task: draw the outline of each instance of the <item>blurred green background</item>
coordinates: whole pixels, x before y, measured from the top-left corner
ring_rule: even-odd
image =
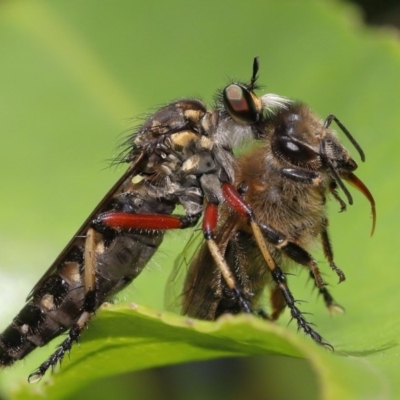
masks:
[[[346,273],[348,280],[339,287],[319,252],[317,256],[338,301],[346,307],[347,315],[328,318],[320,300],[312,291],[305,272],[289,281],[296,297],[310,301],[305,308],[315,315],[311,319],[319,325],[319,331],[336,346],[345,346],[347,331],[363,342],[363,334],[372,324],[376,315],[392,318],[392,308],[385,309],[391,294],[398,297],[398,224],[399,220],[398,173],[400,66],[399,43],[391,30],[366,29],[362,24],[357,9],[347,3],[332,1],[201,1],[83,1],[5,1],[0,4],[0,118],[1,123],[0,174],[2,192],[0,212],[0,321],[2,329],[21,307],[32,286],[52,262],[89,213],[124,170],[107,167],[117,152],[118,143],[136,123],[133,117],[151,111],[171,100],[192,95],[210,103],[215,90],[224,86],[230,78],[249,80],[253,56],[259,55],[261,64],[260,79],[266,90],[304,101],[323,117],[334,112],[363,146],[368,159],[357,172],[374,195],[377,203],[378,219],[376,235],[370,240],[369,205],[361,195],[354,194],[356,204],[338,216],[336,203],[331,206],[331,230],[337,262]],[[271,356],[225,363],[221,361],[146,371],[101,382],[74,397],[125,398],[271,398],[317,398],[318,387],[307,361]],[[183,237],[173,232],[148,269],[119,298],[163,310],[163,290]],[[0,377],[4,387],[30,372],[54,346],[50,345]],[[389,328],[399,333],[398,320]],[[281,323],[285,325],[289,319],[287,314]]]

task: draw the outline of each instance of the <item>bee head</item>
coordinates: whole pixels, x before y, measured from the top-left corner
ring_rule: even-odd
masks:
[[[363,151],[350,133],[334,115],[329,115],[325,121],[321,121],[312,113],[308,107],[300,103],[291,103],[287,109],[279,110],[261,129],[266,131],[269,136],[273,155],[288,168],[294,168],[303,172],[295,174],[295,176],[307,176],[304,171],[309,171],[313,177],[315,173],[327,175],[327,182],[339,186],[347,198],[349,204],[353,204],[353,199],[343,180],[348,182],[362,193],[370,201],[373,218],[373,233],[375,225],[375,203],[371,193],[362,181],[352,173],[359,167],[351,157],[348,151],[341,143],[334,132],[328,128],[333,120],[344,133],[360,154],[361,161],[365,161],[365,156]]]

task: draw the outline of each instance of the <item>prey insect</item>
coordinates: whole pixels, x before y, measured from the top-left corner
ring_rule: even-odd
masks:
[[[326,286],[317,263],[308,250],[319,240],[329,265],[341,282],[345,280],[345,274],[335,263],[331,244],[328,233],[328,220],[326,210],[326,200],[330,195],[340,204],[340,211],[346,210],[346,203],[340,196],[337,189],[341,189],[349,204],[353,203],[352,195],[342,181],[347,182],[363,193],[370,203],[372,211],[372,236],[376,220],[375,202],[369,190],[353,172],[358,166],[330,128],[331,122],[335,121],[360,154],[361,160],[366,160],[363,151],[348,131],[335,116],[331,115],[324,121],[316,117],[305,104],[293,102],[286,109],[282,109],[256,126],[262,142],[262,146],[237,159],[235,167],[235,183],[246,204],[251,207],[254,220],[261,229],[262,235],[261,240],[249,229],[249,225],[240,213],[226,204],[220,215],[217,229],[213,233],[217,247],[224,257],[237,283],[236,290],[250,307],[252,312],[257,313],[265,319],[276,320],[287,306],[290,310],[291,316],[297,323],[298,327],[318,343],[332,348],[305,318],[288,286],[286,273],[291,264],[296,263],[307,268],[329,311],[344,311],[335,301]],[[181,297],[183,313],[199,319],[213,320],[225,313],[235,314],[246,311],[237,300],[237,296],[226,283],[208,246],[203,245],[190,263]],[[270,288],[271,313],[267,314],[260,306],[260,299],[266,287]],[[269,255],[269,260],[264,256],[263,251]]]
[[[166,230],[193,227],[204,214],[203,230],[205,238],[221,272],[232,291],[236,291],[236,280],[229,269],[211,234],[218,220],[218,208],[221,202],[226,202],[234,209],[243,202],[232,184],[234,180],[234,159],[232,148],[247,139],[257,139],[259,132],[256,125],[263,121],[271,110],[287,107],[287,100],[272,93],[257,97],[255,93],[259,59],[255,58],[250,83],[231,83],[219,95],[215,107],[210,110],[198,99],[185,99],[168,104],[149,117],[126,142],[127,151],[117,161],[129,163],[129,167],[94,210],[30,293],[24,307],[0,336],[0,366],[8,366],[23,358],[37,347],[42,346],[63,333],[67,333],[66,337],[51,356],[38,367],[28,378],[29,382],[35,382],[41,379],[49,368],[53,369],[80,338],[82,332],[99,306],[126,286],[138,276],[161,244]],[[236,299],[245,311],[252,311],[241,293],[237,291]],[[184,215],[173,215],[176,206],[183,206]],[[252,223],[254,230],[260,229]]]

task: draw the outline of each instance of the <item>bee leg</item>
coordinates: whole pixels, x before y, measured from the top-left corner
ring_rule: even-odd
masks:
[[[329,237],[327,228],[328,226],[328,219],[325,218],[322,225],[321,238],[322,245],[325,257],[326,257],[332,270],[336,272],[339,277],[339,283],[345,280],[345,275],[336,265],[333,258],[333,251],[331,243]],[[326,288],[319,288],[319,292],[323,297],[325,303],[330,314],[334,311],[342,313],[344,312],[344,308],[337,303]]]
[[[317,263],[308,252],[298,245],[292,242],[286,240],[284,235],[275,230],[271,226],[259,223],[260,227],[267,241],[283,251],[286,255],[299,264],[306,266],[310,269],[310,275],[314,282],[319,292],[323,297],[325,303],[329,313],[331,314],[335,311],[343,313],[344,309],[336,302],[326,288],[326,284],[323,282]],[[344,273],[334,264],[332,251],[326,229],[327,221],[323,223],[324,228],[321,234],[325,256],[328,260],[332,269],[341,277],[345,279]],[[326,238],[327,242],[324,242],[324,238]]]
[[[260,223],[259,225],[267,241],[283,251],[286,255],[299,264],[306,266],[310,269],[310,275],[323,298],[329,312],[332,313],[333,311],[344,312],[344,309],[339,304],[335,302],[332,296],[326,288],[326,284],[323,282],[317,263],[307,251],[295,243],[288,241],[285,236],[268,225]],[[325,256],[328,260],[332,269],[341,277],[345,278],[344,274],[334,263],[332,250],[326,230],[327,220],[325,220],[321,234]],[[327,242],[324,242],[324,238],[326,238]]]
[[[271,272],[273,279],[277,286],[277,290],[280,290],[282,296],[291,313],[292,319],[295,319],[297,323],[299,329],[303,330],[305,334],[310,335],[313,340],[317,343],[329,349],[333,350],[333,347],[328,343],[311,327],[309,322],[306,321],[301,312],[296,306],[296,302],[286,283],[286,278],[279,266],[275,265],[275,268]],[[277,310],[278,315],[282,311]]]
[[[337,191],[337,185],[335,181],[332,181],[330,185],[329,189],[333,197],[340,205],[340,212],[346,211],[347,206],[345,202],[342,200]]]
[[[314,186],[318,186],[321,182],[321,174],[315,171],[309,171],[293,168],[284,168],[280,170],[280,171],[283,176],[292,180],[298,183],[302,183]]]
[[[295,168],[284,168],[280,170],[280,171],[283,176],[294,181],[294,182],[307,184],[313,186],[319,186],[323,182],[323,178],[321,174],[315,171],[307,171]],[[343,183],[340,176],[335,169],[329,160],[325,155],[324,160],[329,168],[336,184],[342,189],[346,196],[350,205],[354,204],[351,194]],[[325,151],[323,147],[321,152]]]
[[[329,314],[331,315],[335,312],[340,313],[344,313],[345,309],[335,301],[333,297],[329,291],[325,286],[321,288],[318,288],[316,284],[315,285],[317,288],[319,293],[323,298],[324,302]],[[310,270],[310,278],[315,282],[314,276]]]
[[[345,275],[341,269],[337,267],[333,259],[333,251],[331,243],[329,237],[327,228],[328,226],[328,219],[324,218],[322,225],[321,236],[321,240],[324,254],[329,263],[330,266],[333,271],[335,271],[339,278],[339,283],[345,280]]]
[[[259,226],[266,240],[277,248],[281,250],[290,258],[297,263],[304,266],[308,267],[312,273],[315,283],[318,288],[322,288],[326,285],[322,278],[317,263],[308,252],[294,242],[288,241],[286,237],[281,233],[276,230],[270,226],[262,223],[258,223]]]
[[[76,322],[68,332],[68,337],[58,346],[57,350],[28,377],[28,382],[33,383],[38,382],[44,375],[49,368],[54,368],[58,362],[61,363],[66,353],[69,353],[72,347],[74,342],[79,342],[81,333],[90,320],[92,316],[97,308],[96,299],[95,274],[96,256],[96,248],[98,235],[93,228],[89,228],[86,236],[84,256],[84,273],[85,295],[83,303],[83,311]]]

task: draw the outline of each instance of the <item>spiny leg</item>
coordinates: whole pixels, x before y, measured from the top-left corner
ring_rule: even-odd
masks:
[[[320,288],[315,284],[315,286],[318,290],[319,294],[323,297],[324,302],[329,314],[333,315],[333,312],[344,313],[345,309],[336,302],[326,286]],[[310,277],[313,281],[315,283],[315,280],[313,275],[311,271],[310,272]]]
[[[337,303],[334,300],[326,288],[326,284],[323,282],[317,263],[307,251],[295,243],[288,241],[285,236],[266,224],[259,223],[260,227],[267,241],[283,251],[287,256],[300,265],[307,266],[310,270],[310,276],[313,280],[319,292],[323,297],[330,314],[333,311],[344,312],[344,309]],[[330,242],[323,243],[324,251],[327,258],[330,263],[332,269],[337,272],[339,276],[344,276],[343,272],[334,264],[332,250],[330,246]],[[325,228],[326,237],[327,239],[327,233]],[[322,225],[326,228],[326,224]],[[328,257],[328,252],[331,257]]]
[[[307,251],[297,244],[287,240],[284,235],[267,225],[259,223],[260,227],[267,241],[283,251],[285,254],[298,264],[309,267],[310,271],[310,276],[314,282],[320,294],[321,294],[330,314],[333,311],[344,312],[344,309],[334,300],[332,296],[326,288],[326,284],[323,282],[317,263]],[[340,270],[333,262],[333,254],[331,250],[330,254],[332,256],[329,262],[332,268],[339,274]],[[333,264],[335,268],[332,267]],[[329,240],[328,243],[330,245]]]
[[[79,319],[72,328],[68,331],[68,337],[60,344],[55,352],[43,363],[32,373],[29,375],[28,380],[29,383],[34,383],[39,381],[50,367],[53,369],[59,361],[60,365],[66,353],[69,353],[72,347],[74,342],[78,342],[82,331],[89,321],[91,317],[91,313],[84,311],[86,312],[82,313]]]
[[[311,254],[295,243],[288,240],[285,235],[279,232],[270,226],[266,224],[262,223],[258,223],[259,226],[266,240],[277,248],[284,252],[287,256],[297,263],[304,266],[308,267],[311,272],[316,284],[319,289],[325,286],[325,284],[320,273],[317,262],[312,258]]]
[[[93,228],[89,228],[86,236],[84,256],[84,275],[85,295],[83,305],[83,311],[77,321],[68,332],[68,337],[58,346],[57,350],[28,377],[28,382],[33,383],[39,381],[50,367],[54,369],[57,363],[61,363],[66,353],[69,353],[74,343],[79,341],[82,331],[88,323],[92,315],[97,308],[96,301],[95,275],[96,257],[96,246],[97,242],[96,237],[98,235]]]
[[[340,212],[346,211],[347,206],[346,204],[341,198],[338,192],[337,191],[337,185],[335,181],[332,181],[330,184],[329,189],[334,199],[339,203],[340,207]]]
[[[296,303],[290,290],[286,283],[286,279],[285,275],[280,268],[271,257],[273,264],[273,268],[269,268],[273,278],[273,279],[277,286],[280,291],[284,301],[290,310],[292,318],[296,320],[299,329],[303,330],[305,334],[310,335],[315,342],[331,349],[334,348],[328,343],[311,327],[309,322],[304,318],[302,312],[296,307]],[[273,319],[278,317],[283,310],[283,303],[276,294],[272,299],[273,303],[273,307],[275,307],[274,312],[272,316]]]
[[[286,304],[290,310],[292,319],[295,319],[297,323],[299,329],[303,330],[305,334],[310,335],[313,340],[317,343],[332,350],[334,348],[328,343],[311,327],[309,322],[307,322],[300,310],[296,306],[296,302],[293,297],[286,283],[286,278],[284,274],[277,264],[271,272],[273,279],[280,291],[284,299]]]
[[[337,267],[333,259],[333,257],[334,259],[332,246],[329,237],[327,228],[328,226],[328,221],[325,217],[324,219],[321,225],[322,225],[321,234],[321,240],[324,254],[329,263],[330,266],[333,271],[335,271],[339,278],[339,283],[345,280],[345,275],[341,269]]]

